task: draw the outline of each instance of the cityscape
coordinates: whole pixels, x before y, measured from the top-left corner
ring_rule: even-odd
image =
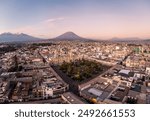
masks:
[[[135,0],[132,1],[128,0],[125,2],[117,0],[113,2],[109,0],[92,0],[78,0],[75,2],[67,0],[50,0],[40,1],[32,0],[33,1],[26,0],[22,3],[18,0],[14,0],[10,1],[6,0],[0,4],[0,12],[2,8],[5,12],[0,15],[0,27],[1,25],[0,33],[0,104],[150,104],[150,28],[149,23],[150,17],[148,13],[150,9],[147,7],[150,3],[148,0],[139,1]]]
[[[0,69],[0,103],[22,103],[20,104],[29,103],[53,103],[64,104],[68,103],[75,104],[86,104],[90,103],[107,104],[118,104],[122,103],[137,104],[141,104],[150,103],[150,45],[145,45],[125,43],[92,42],[72,41],[57,41],[59,42],[47,43],[38,43],[15,44],[1,44],[1,50],[5,48],[1,54]],[[15,50],[9,49],[11,48]]]

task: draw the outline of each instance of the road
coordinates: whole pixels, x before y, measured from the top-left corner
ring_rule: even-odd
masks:
[[[22,102],[14,102],[10,104],[45,104],[43,103],[48,104],[58,104],[62,102],[62,99],[60,98],[55,98],[55,99],[41,100],[34,101]]]

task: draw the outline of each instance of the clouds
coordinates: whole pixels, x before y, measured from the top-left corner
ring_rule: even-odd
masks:
[[[60,17],[58,18],[52,18],[42,21],[45,23],[57,22],[58,21],[66,19],[64,17]]]
[[[58,17],[56,18],[51,18],[44,20],[41,21],[37,23],[30,25],[19,27],[12,29],[7,30],[14,33],[22,33],[31,34],[35,36],[40,37],[48,38],[52,36],[54,31],[55,29],[56,31],[57,25],[58,24],[64,20],[66,19],[63,17]]]

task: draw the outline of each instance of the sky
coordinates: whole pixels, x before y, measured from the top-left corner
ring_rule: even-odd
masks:
[[[83,37],[89,38],[100,39],[107,39],[116,37],[121,38],[135,37],[144,38],[150,38],[150,0],[0,0],[0,33],[8,32],[15,33],[25,33],[34,36],[42,38],[52,38],[64,33],[68,31],[71,31]]]

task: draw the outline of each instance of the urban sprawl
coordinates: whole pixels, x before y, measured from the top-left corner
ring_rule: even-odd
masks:
[[[150,104],[150,45],[146,44],[117,43],[97,42],[68,41],[67,41],[60,41],[62,42],[42,43],[8,44],[0,44],[0,103],[25,104],[42,104],[46,103],[53,104],[122,104]]]

